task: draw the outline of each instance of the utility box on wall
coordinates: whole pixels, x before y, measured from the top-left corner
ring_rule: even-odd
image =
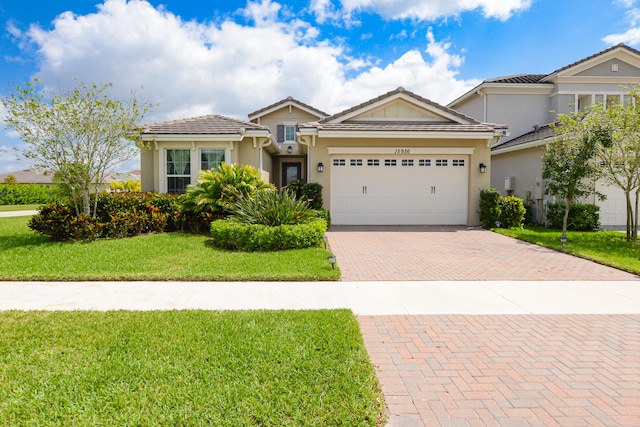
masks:
[[[504,188],[505,191],[511,192],[515,190],[515,177],[511,176],[507,177],[505,177],[505,181]]]

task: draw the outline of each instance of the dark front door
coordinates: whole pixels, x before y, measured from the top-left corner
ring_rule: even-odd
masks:
[[[282,163],[282,186],[287,186],[296,181],[302,179],[301,168],[301,163]]]

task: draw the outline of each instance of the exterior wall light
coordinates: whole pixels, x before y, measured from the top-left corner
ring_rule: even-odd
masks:
[[[331,264],[333,270],[334,269],[335,269],[336,260],[336,256],[335,255],[332,255],[328,256],[329,263]]]
[[[317,165],[317,171],[321,173],[322,171],[323,173],[324,167],[324,166],[322,162],[319,162]]]
[[[287,153],[291,154],[293,150],[292,146],[290,144],[287,148]]]
[[[485,173],[487,172],[487,168],[486,164],[482,163],[480,163],[479,166],[480,173]]]

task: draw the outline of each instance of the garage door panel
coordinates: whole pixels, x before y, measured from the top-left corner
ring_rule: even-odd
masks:
[[[464,156],[390,156],[346,156],[332,162],[331,197],[332,223],[337,224],[367,224],[376,225],[380,224],[415,225],[423,224],[454,225],[467,224],[468,187],[468,159]],[[344,165],[336,167],[336,163]]]

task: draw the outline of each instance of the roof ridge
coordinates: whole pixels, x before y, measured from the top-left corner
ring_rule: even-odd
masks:
[[[291,96],[287,96],[289,97],[282,99],[248,114],[247,115],[250,119],[252,116],[256,116],[263,112],[274,108],[280,105],[286,104],[287,102],[291,102],[299,104],[299,105],[311,110],[318,114],[320,116],[326,117],[330,115],[329,114],[319,109],[301,101]]]
[[[458,117],[476,124],[480,124],[481,122],[474,118],[466,115],[443,105],[430,100],[419,95],[400,86],[399,87],[384,94],[378,96],[362,103],[325,118],[318,121],[318,123],[327,123],[335,119],[373,104],[384,99],[400,93],[405,93],[417,100],[443,110]]]
[[[619,48],[623,48],[639,56],[640,56],[640,51],[637,50],[629,46],[624,43],[619,43],[617,44],[581,59],[560,68],[548,74],[546,78],[565,70],[602,55],[606,53],[610,52]]]

